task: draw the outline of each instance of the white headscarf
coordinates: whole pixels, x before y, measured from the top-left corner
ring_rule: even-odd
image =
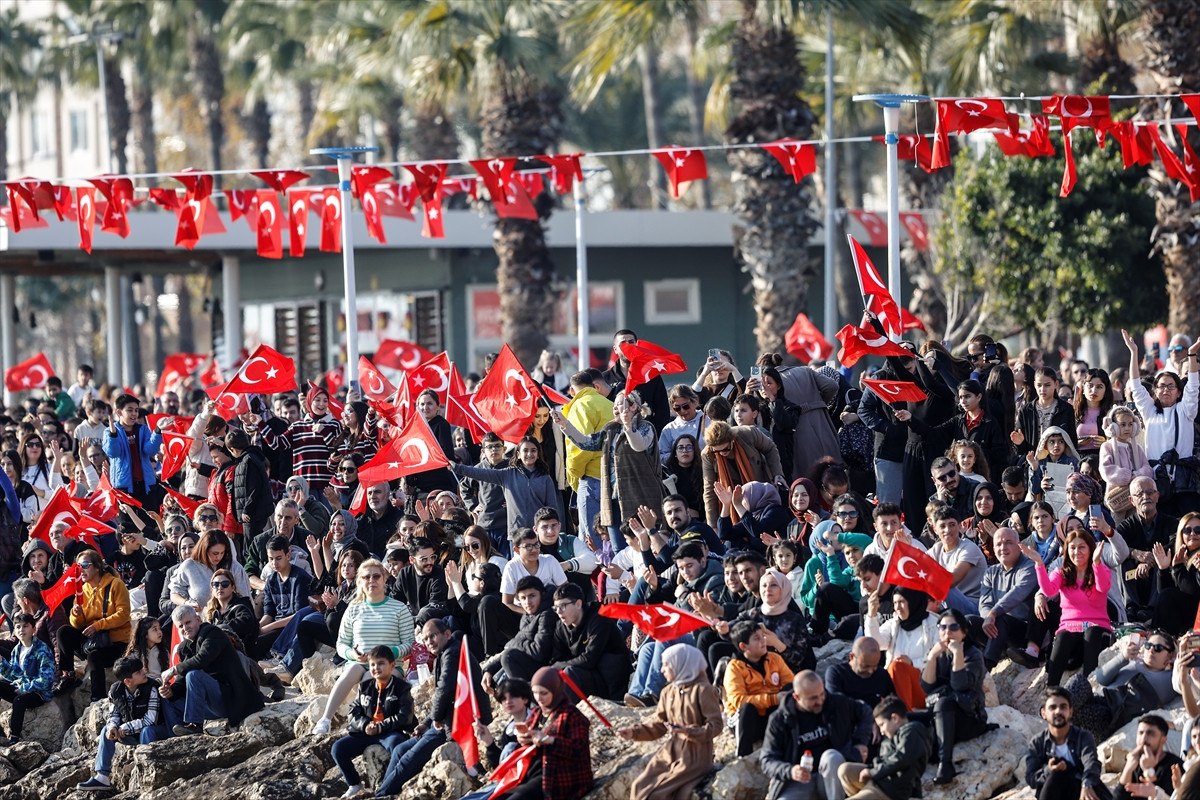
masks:
[[[683,686],[701,680],[707,680],[706,670],[707,662],[702,652],[691,644],[679,643],[669,647],[663,651],[662,660],[663,669],[670,667],[673,677],[672,683]]]

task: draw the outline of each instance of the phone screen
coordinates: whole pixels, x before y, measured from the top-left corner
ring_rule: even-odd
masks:
[[[1101,505],[1097,504],[1091,504],[1089,507],[1089,513],[1090,517],[1095,518],[1103,518],[1103,513]]]

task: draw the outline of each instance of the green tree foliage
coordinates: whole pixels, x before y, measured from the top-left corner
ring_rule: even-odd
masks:
[[[1079,182],[1067,198],[1058,197],[1063,170],[1063,157],[1042,158],[1006,157],[992,144],[981,156],[964,148],[955,163],[956,173],[944,200],[944,219],[935,234],[935,269],[949,287],[984,296],[979,316],[991,329],[1039,330],[1043,341],[1053,341],[1058,332],[1098,333],[1118,327],[1133,327],[1161,321],[1166,315],[1165,281],[1157,256],[1150,253],[1150,236],[1155,223],[1155,208],[1143,185],[1144,169],[1123,170],[1119,148],[1110,136],[1107,151],[1099,149],[1090,131],[1079,129],[1072,137]]]

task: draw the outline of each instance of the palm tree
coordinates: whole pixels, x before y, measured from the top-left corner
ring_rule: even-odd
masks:
[[[1165,175],[1156,161],[1150,172],[1151,191],[1156,201],[1157,226],[1152,237],[1154,249],[1160,253],[1167,280],[1169,303],[1168,327],[1174,332],[1194,332],[1200,329],[1200,219],[1185,187]],[[1143,65],[1154,80],[1159,94],[1180,94],[1181,87],[1191,90],[1200,85],[1200,53],[1193,41],[1195,31],[1200,30],[1200,6],[1188,0],[1147,0],[1143,3],[1144,37]],[[1163,109],[1156,102],[1148,104],[1151,118],[1163,118]],[[1188,140],[1194,149],[1200,146],[1196,130],[1188,128]]]
[[[33,67],[34,57],[41,47],[39,33],[35,28],[20,19],[16,7],[10,7],[0,12],[0,120],[8,120],[15,105],[29,100],[36,92],[37,85]],[[0,180],[7,180],[8,150],[7,124],[0,124]]]
[[[224,58],[220,48],[220,26],[229,7],[229,0],[192,0],[186,12],[186,42],[195,89],[199,102],[199,112],[208,132],[211,170],[221,170],[223,163],[221,149],[225,138],[224,113],[225,85]]]

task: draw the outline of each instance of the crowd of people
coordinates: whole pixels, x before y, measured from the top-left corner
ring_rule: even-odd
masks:
[[[246,397],[240,413],[227,412],[190,383],[159,395],[96,386],[86,365],[69,388],[58,379],[1,418],[0,595],[8,633],[0,642],[0,698],[13,706],[1,746],[20,741],[25,714],[86,682],[92,701],[112,701],[92,775],[79,790],[111,791],[114,748],[209,732],[215,719],[233,726],[285,693],[308,659],[325,647],[340,669],[313,734],[328,735],[350,797],[396,795],[450,738],[464,680],[479,703],[474,731],[486,770],[524,757],[520,778],[482,787],[471,797],[577,799],[594,785],[588,720],[578,707],[593,696],[642,710],[642,722],[615,731],[631,741],[666,741],[631,784],[632,800],[684,798],[711,775],[716,737],[729,735],[739,756],[759,752],[770,800],[903,800],[920,795],[927,764],[941,786],[956,781],[955,748],[991,730],[984,705],[984,676],[1004,659],[1046,672],[1045,729],[1029,746],[1023,777],[1041,799],[1113,797],[1101,780],[1095,743],[1136,719],[1139,731],[1114,797],[1194,796],[1200,725],[1185,734],[1186,760],[1168,751],[1162,708],[1181,697],[1190,716],[1200,715],[1200,464],[1197,460],[1200,344],[1176,335],[1160,363],[1126,334],[1129,363],[1107,371],[1070,357],[1053,367],[1036,347],[1012,356],[1002,342],[976,335],[956,354],[932,339],[888,360],[869,377],[917,389],[924,399],[897,404],[833,366],[787,366],[778,354],[763,354],[743,373],[728,351],[712,348],[692,383],[632,382],[623,347],[638,338],[626,329],[614,336],[612,366],[563,375],[558,355],[544,353],[533,378],[570,396],[562,407],[546,403],[516,443],[450,426],[437,391],[421,390],[413,403],[452,465],[385,482],[360,481],[359,472],[396,431],[377,403],[310,383],[294,392]],[[944,601],[911,584],[888,585],[888,559],[898,543],[925,552],[949,575]],[[706,623],[689,634],[668,636],[601,612],[613,603],[671,604]],[[183,468],[163,480],[163,434],[170,429],[191,437]],[[380,785],[368,788],[354,760],[375,744],[390,754]],[[835,638],[851,644],[848,658],[818,674],[816,651]],[[418,719],[412,686],[432,680],[429,711]],[[1119,656],[1099,667],[1101,652],[1115,643]]]

